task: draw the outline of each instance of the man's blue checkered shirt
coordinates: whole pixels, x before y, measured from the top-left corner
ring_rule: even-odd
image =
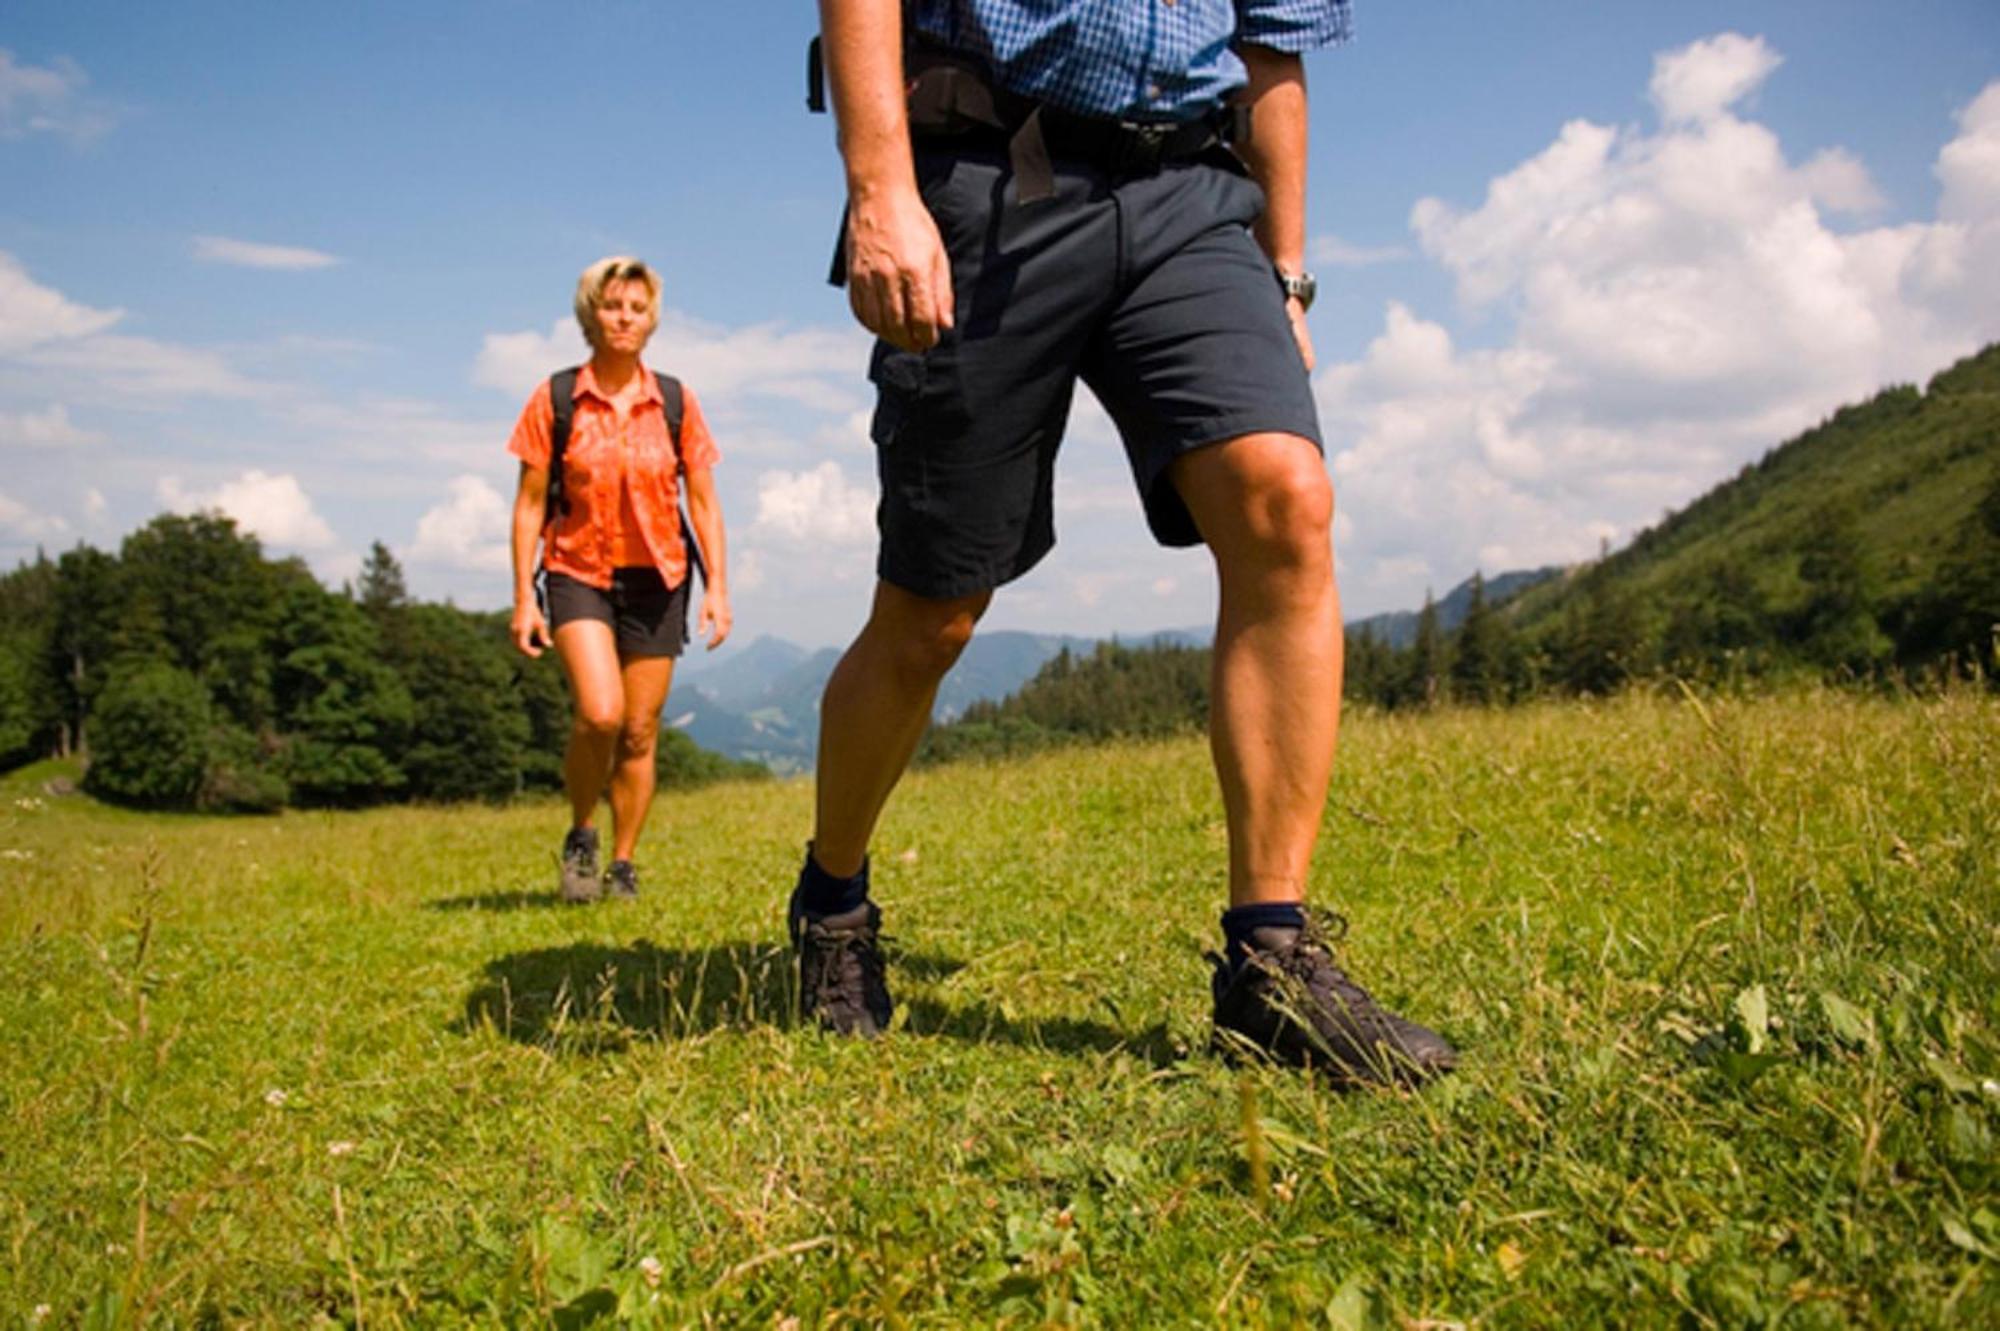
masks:
[[[904,6],[915,29],[952,47],[986,59],[1000,83],[1016,93],[1084,114],[1157,121],[1190,119],[1207,112],[1247,80],[1243,65],[1230,48],[1237,41],[1294,53],[1334,44],[1349,35],[1348,0],[911,0]]]

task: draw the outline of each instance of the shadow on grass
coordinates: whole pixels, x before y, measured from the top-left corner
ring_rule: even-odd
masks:
[[[625,946],[582,943],[510,954],[491,961],[452,1029],[460,1035],[487,1028],[509,1039],[563,1053],[611,1053],[640,1040],[688,1040],[714,1031],[795,1025],[794,956],[788,947],[768,942],[732,942],[705,948],[663,948],[643,938]],[[1062,1017],[1020,1018],[983,1003],[950,1003],[919,995],[906,1001],[908,1032],[1074,1054],[1126,1052],[1155,1066],[1165,1066],[1179,1057],[1163,1023],[1133,1034],[1091,1020]],[[891,952],[890,980],[936,981],[963,968],[963,962],[943,954]]]
[[[504,912],[563,908],[569,906],[553,892],[506,891],[464,895],[437,899],[423,903],[425,909],[440,912],[470,911],[493,912]]]

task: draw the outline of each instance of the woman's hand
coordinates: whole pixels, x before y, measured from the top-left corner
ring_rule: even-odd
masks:
[[[534,601],[516,603],[510,625],[510,635],[517,650],[531,658],[538,658],[546,647],[554,645],[544,614]]]
[[[733,626],[733,615],[727,589],[705,586],[698,617],[697,636],[705,637],[707,650],[713,651],[726,640]]]

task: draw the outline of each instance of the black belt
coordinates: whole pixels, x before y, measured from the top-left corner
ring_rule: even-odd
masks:
[[[1251,130],[1248,106],[1220,106],[1199,119],[1183,122],[1149,123],[1086,116],[1055,108],[998,88],[980,65],[964,55],[919,45],[906,52],[906,71],[909,78],[908,120],[913,140],[959,144],[983,141],[1006,147],[1015,182],[1017,204],[1031,204],[1055,197],[1053,166],[1056,160],[1093,166],[1115,176],[1130,178],[1150,174],[1166,162],[1195,156],[1215,146],[1246,143]],[[818,39],[809,50],[809,108],[825,110]],[[845,283],[846,219],[844,215],[828,280],[836,287]]]
[[[913,137],[934,141],[999,136],[1005,140],[1016,181],[1016,202],[1031,203],[1054,197],[1053,163],[1058,160],[1092,165],[1111,174],[1130,177],[1153,173],[1165,162],[1194,156],[1217,145],[1247,138],[1247,108],[1220,108],[1200,119],[1184,122],[1148,123],[1080,115],[1014,95],[994,86],[980,67],[959,56],[918,50],[909,57],[911,80],[909,119]]]

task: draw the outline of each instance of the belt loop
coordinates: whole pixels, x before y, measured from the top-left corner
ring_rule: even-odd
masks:
[[[1041,107],[1037,105],[1011,137],[1009,143],[1010,164],[1016,181],[1016,201],[1021,205],[1052,199],[1055,195],[1053,166],[1043,132]]]

